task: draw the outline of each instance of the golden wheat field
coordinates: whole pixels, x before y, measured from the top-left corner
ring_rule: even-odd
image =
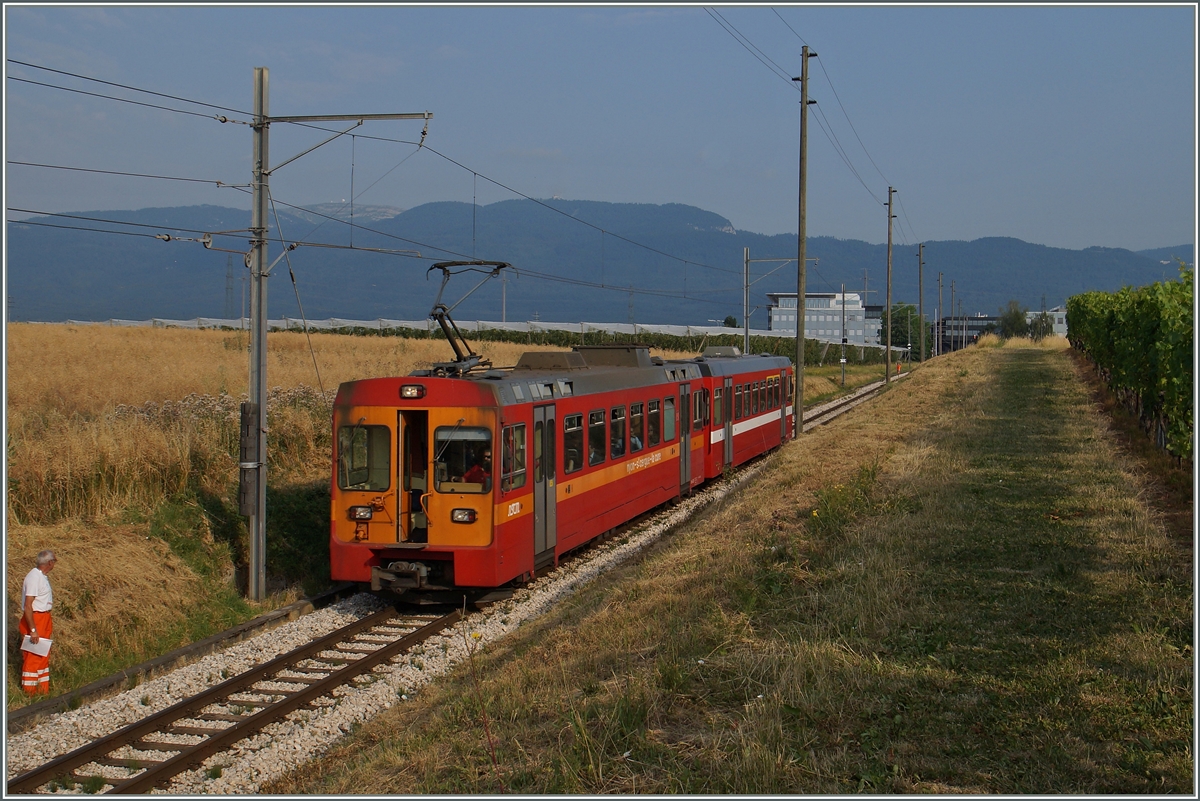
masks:
[[[238,404],[247,391],[249,338],[246,332],[165,328],[16,323],[7,325],[7,450],[6,559],[9,621],[15,625],[20,581],[40,548],[54,548],[60,559],[54,582],[63,665],[94,652],[121,650],[147,658],[163,645],[154,638],[163,631],[186,632],[197,598],[211,592],[213,576],[204,577],[163,543],[164,527],[201,544],[220,584],[232,586],[233,565],[244,546],[236,514]],[[316,493],[328,478],[330,452],[329,403],[339,383],[367,377],[404,374],[453,357],[446,341],[275,331],[268,336],[270,485],[283,493]],[[472,345],[497,366],[513,365],[525,350],[553,350],[551,346],[483,342]],[[806,398],[835,391],[834,381],[813,375],[806,384]],[[296,588],[276,583],[265,609],[295,597]],[[687,358],[691,353],[656,352],[665,358]],[[120,610],[138,607],[135,624]],[[164,523],[171,515],[187,520]]]

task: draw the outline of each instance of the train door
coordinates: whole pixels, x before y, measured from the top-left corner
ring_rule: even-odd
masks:
[[[555,405],[534,407],[532,444],[533,456],[534,534],[534,546],[535,561],[537,556],[554,549],[556,544],[556,491],[555,487],[556,467],[555,436],[556,430]]]
[[[679,435],[680,489],[680,494],[685,495],[690,492],[691,476],[691,393],[689,384],[681,384],[680,389],[678,408]]]
[[[400,411],[397,425],[399,486],[396,521],[398,530],[396,538],[398,542],[424,543],[428,541],[427,500],[428,494],[428,411]]]
[[[787,378],[786,372],[781,371],[779,375],[775,380],[775,384],[774,391],[775,395],[774,400],[780,410],[781,428],[781,443],[787,441],[788,437],[788,420],[786,410],[786,405],[783,399],[783,392],[782,387],[786,384]]]
[[[725,400],[723,413],[724,443],[724,452],[723,465],[731,465],[733,460],[733,419],[734,415],[733,402],[733,379],[727,376],[724,380],[724,392]]]

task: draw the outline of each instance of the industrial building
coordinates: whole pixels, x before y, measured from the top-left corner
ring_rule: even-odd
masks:
[[[805,293],[805,338],[841,343],[844,333],[847,344],[860,345],[879,345],[882,322],[883,306],[863,305],[861,295],[855,292],[824,292],[820,293]],[[797,324],[797,293],[767,293],[771,303],[768,308],[768,330],[795,334]]]

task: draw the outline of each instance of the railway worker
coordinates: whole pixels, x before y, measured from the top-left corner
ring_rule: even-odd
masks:
[[[22,586],[23,611],[18,628],[21,635],[29,635],[31,645],[37,645],[42,638],[48,639],[52,637],[52,625],[51,612],[53,597],[48,575],[56,563],[56,556],[52,550],[43,550],[37,555],[36,565],[25,578]],[[26,694],[49,694],[49,653],[42,656],[23,649],[22,688]]]
[[[467,483],[475,483],[483,485],[486,489],[490,482],[490,476],[492,467],[491,460],[491,448],[485,448],[482,452],[479,461],[465,472],[462,480]]]

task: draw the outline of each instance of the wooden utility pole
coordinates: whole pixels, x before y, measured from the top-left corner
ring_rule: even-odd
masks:
[[[919,306],[918,313],[920,324],[920,360],[923,364],[926,358],[925,329],[923,310],[923,243],[920,243],[918,255],[919,267]]]
[[[887,212],[888,217],[887,260],[887,282],[885,315],[887,331],[886,338],[885,365],[885,383],[890,383],[891,371],[891,348],[892,344],[891,327],[892,288],[892,220],[896,217],[892,212],[892,196],[896,191],[889,185],[888,190]]]
[[[806,271],[806,188],[807,166],[807,105],[811,102],[808,98],[808,58],[818,56],[805,45],[802,49],[802,77],[792,79],[801,83],[799,177],[798,223],[797,290],[796,368],[795,409],[795,437],[803,433],[804,393],[804,350]]]

